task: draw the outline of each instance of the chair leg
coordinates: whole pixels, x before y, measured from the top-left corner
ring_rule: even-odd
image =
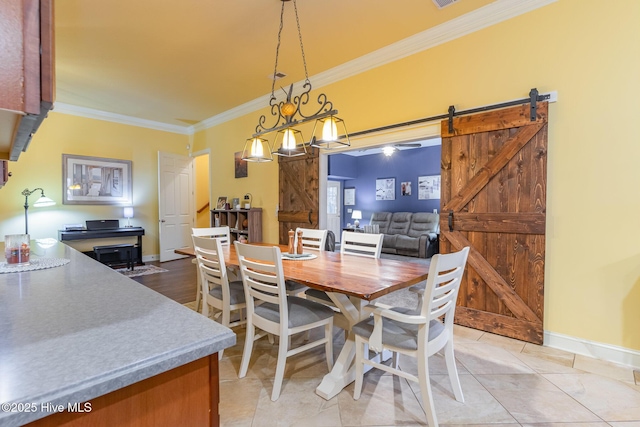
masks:
[[[328,323],[325,327],[325,338],[327,341],[325,344],[326,357],[329,373],[333,366],[333,325]]]
[[[418,370],[418,376],[420,388],[422,396],[423,404],[428,424],[431,427],[438,427],[437,419],[435,413],[435,408],[429,376],[428,357],[424,357],[422,361],[419,355]]]
[[[457,401],[464,402],[464,399],[461,387],[461,385],[456,365],[454,352],[453,345],[453,338],[451,337],[445,346],[444,350],[445,360],[450,381],[454,395]]]
[[[286,337],[279,336],[279,344],[277,364],[274,381],[273,392],[272,390],[271,400],[276,401],[279,397],[283,380],[286,361],[288,349],[288,345],[290,336]]]
[[[355,377],[354,396],[354,400],[358,400],[361,394],[363,383],[364,367],[363,363],[365,347],[365,343],[360,337],[356,335],[355,340]]]
[[[230,314],[231,314],[229,309],[223,309],[222,313],[221,324],[224,326],[229,327],[230,321]],[[218,353],[219,355],[219,360],[222,360],[224,349]]]
[[[255,330],[255,326],[247,322],[245,342],[239,375],[238,374],[239,378],[244,378],[247,372],[252,350],[254,340]]]

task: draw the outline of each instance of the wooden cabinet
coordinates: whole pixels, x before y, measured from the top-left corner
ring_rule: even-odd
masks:
[[[230,226],[231,242],[239,240],[241,236],[247,237],[249,243],[262,242],[262,208],[250,208],[252,209],[211,210],[211,222],[212,226],[216,226],[216,216],[219,220],[219,226]]]
[[[54,40],[53,17],[53,0],[1,0],[0,5],[0,32],[3,42],[0,51],[0,159],[16,161],[21,152],[25,151],[33,135],[53,106],[54,98]]]

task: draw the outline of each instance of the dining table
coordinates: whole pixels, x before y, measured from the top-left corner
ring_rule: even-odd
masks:
[[[314,256],[307,259],[301,258],[288,259],[283,257],[283,271],[286,279],[302,283],[312,288],[324,291],[347,319],[351,327],[369,315],[362,308],[369,302],[390,293],[426,281],[429,268],[423,264],[380,258],[373,258],[327,251],[310,251]],[[330,372],[325,376],[316,390],[316,394],[328,400],[334,397],[344,388],[355,380],[355,336],[350,330],[343,346]],[[223,254],[226,266],[239,266],[235,245],[222,245]],[[174,250],[178,254],[195,256],[194,248],[188,247]],[[255,245],[268,246],[278,246],[283,254],[288,253],[288,246],[265,243],[250,243]]]

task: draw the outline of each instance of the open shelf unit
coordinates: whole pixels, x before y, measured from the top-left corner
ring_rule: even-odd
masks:
[[[237,240],[243,235],[247,237],[249,243],[262,242],[262,208],[252,208],[250,209],[211,210],[211,223],[214,227],[216,215],[220,221],[220,226],[230,226],[230,236],[232,242]]]

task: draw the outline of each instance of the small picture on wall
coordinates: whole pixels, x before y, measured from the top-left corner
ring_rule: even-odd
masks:
[[[384,179],[376,179],[376,200],[395,200],[395,178],[386,178]]]
[[[344,191],[344,205],[347,206],[351,206],[355,205],[355,188],[345,188]]]
[[[411,194],[411,182],[402,182],[401,185],[401,195],[404,196],[410,196]]]
[[[248,168],[247,161],[242,159],[242,151],[234,153],[235,178],[240,178],[248,176]]]
[[[440,175],[434,175],[432,176],[422,176],[418,177],[418,199],[421,200],[436,199],[440,199],[441,181]]]

